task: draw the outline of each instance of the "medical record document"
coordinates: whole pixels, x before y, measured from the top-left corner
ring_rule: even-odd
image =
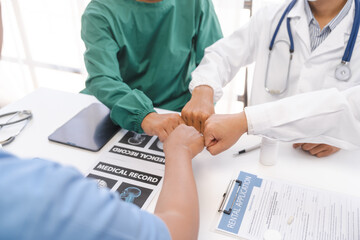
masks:
[[[344,195],[338,193],[297,185],[276,180],[261,178],[255,175],[241,171],[235,183],[232,188],[225,204],[216,228],[219,231],[230,234],[245,239],[263,239],[264,234],[268,231],[276,231],[282,240],[355,240],[360,239],[360,198]]]
[[[152,137],[145,134],[140,134],[123,129],[120,132],[120,137],[116,144],[101,154],[99,158],[91,168],[87,176],[96,180],[99,188],[107,187],[113,191],[119,192],[121,199],[127,202],[133,203],[142,208],[146,208],[149,204],[155,195],[160,189],[164,173],[165,163],[165,157],[163,151],[163,145],[156,136]]]

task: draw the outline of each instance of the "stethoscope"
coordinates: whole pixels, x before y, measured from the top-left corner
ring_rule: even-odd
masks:
[[[9,117],[6,122],[2,123],[0,123],[0,131],[3,127],[16,124],[21,122],[26,121],[23,125],[15,134],[11,136],[6,139],[0,140],[0,147],[9,144],[16,138],[25,127],[31,119],[33,115],[32,115],[31,111],[27,110],[22,110],[24,111],[19,111],[11,112],[0,115],[0,119],[3,118]],[[16,118],[14,117],[20,117],[20,119],[16,120],[12,120]]]
[[[348,65],[350,61],[353,51],[358,33],[359,29],[360,21],[360,17],[359,0],[354,0],[355,4],[355,12],[354,21],[351,32],[350,37],[340,64],[336,67],[335,72],[335,78],[340,81],[348,81],[351,77],[351,71]],[[289,47],[290,57],[289,61],[288,68],[285,85],[283,89],[279,90],[272,89],[268,88],[268,84],[269,63],[271,58],[271,54],[274,46],[276,37],[279,31],[281,25],[285,17],[291,10],[294,6],[298,0],[293,0],[287,7],[282,15],[276,28],[270,43],[269,50],[265,81],[264,85],[267,92],[271,94],[281,94],[285,92],[288,87],[289,77],[291,62],[293,57],[294,49],[294,43],[290,23],[290,18],[287,18],[286,25],[287,23],[287,30],[290,42]]]

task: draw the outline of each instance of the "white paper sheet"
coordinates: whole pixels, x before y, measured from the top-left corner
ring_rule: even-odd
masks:
[[[246,239],[263,239],[264,234],[269,228],[278,231],[281,235],[283,240],[332,240],[355,240],[360,239],[360,199],[355,197],[349,196],[327,191],[293,184],[277,180],[266,179],[244,172],[240,172],[238,178],[243,182],[236,196],[238,187],[235,183],[224,209],[228,210],[232,205],[232,211],[230,215],[222,213],[216,229]]]

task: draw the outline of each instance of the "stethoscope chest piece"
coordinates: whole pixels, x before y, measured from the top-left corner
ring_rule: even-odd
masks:
[[[349,81],[351,77],[351,70],[349,65],[356,41],[358,35],[360,24],[360,0],[354,0],[355,4],[355,14],[352,28],[348,42],[346,46],[345,51],[341,60],[341,63],[336,67],[335,72],[335,78],[340,81]],[[292,55],[294,51],[294,46],[293,35],[292,37],[290,22],[291,18],[285,16],[291,11],[294,6],[298,0],[292,0],[291,2],[284,11],[277,25],[273,35],[271,39],[269,47],[270,53],[274,46],[276,42],[276,37],[283,21],[286,17],[286,25],[288,33],[290,44],[290,60],[292,59]],[[281,90],[271,89],[268,88],[268,78],[267,80],[269,70],[269,66],[270,58],[271,54],[269,54],[268,66],[267,66],[264,86],[267,92],[271,94],[280,94],[286,91],[289,79],[290,64],[289,64],[286,83],[285,88]],[[279,68],[275,68],[276,70]]]
[[[342,81],[348,81],[351,77],[351,71],[349,67],[349,66],[346,65],[346,63],[340,63],[342,64],[338,65],[335,71],[335,76],[337,80]]]

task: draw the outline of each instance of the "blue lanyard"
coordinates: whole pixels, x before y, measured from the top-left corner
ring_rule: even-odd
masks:
[[[359,2],[360,0],[354,0],[355,4],[355,13],[353,25],[349,40],[343,56],[342,58],[342,62],[344,63],[346,62],[350,62],[350,61],[353,51],[358,33],[360,24],[360,15]],[[297,0],[293,0],[287,7],[282,15],[276,28],[274,34],[270,43],[269,50],[271,51],[274,45],[275,40],[281,25],[285,17],[291,10],[294,6],[296,4]],[[289,49],[291,53],[294,52],[294,47],[293,38],[290,25],[290,18],[287,18],[287,29],[289,37],[290,43],[290,49]]]

